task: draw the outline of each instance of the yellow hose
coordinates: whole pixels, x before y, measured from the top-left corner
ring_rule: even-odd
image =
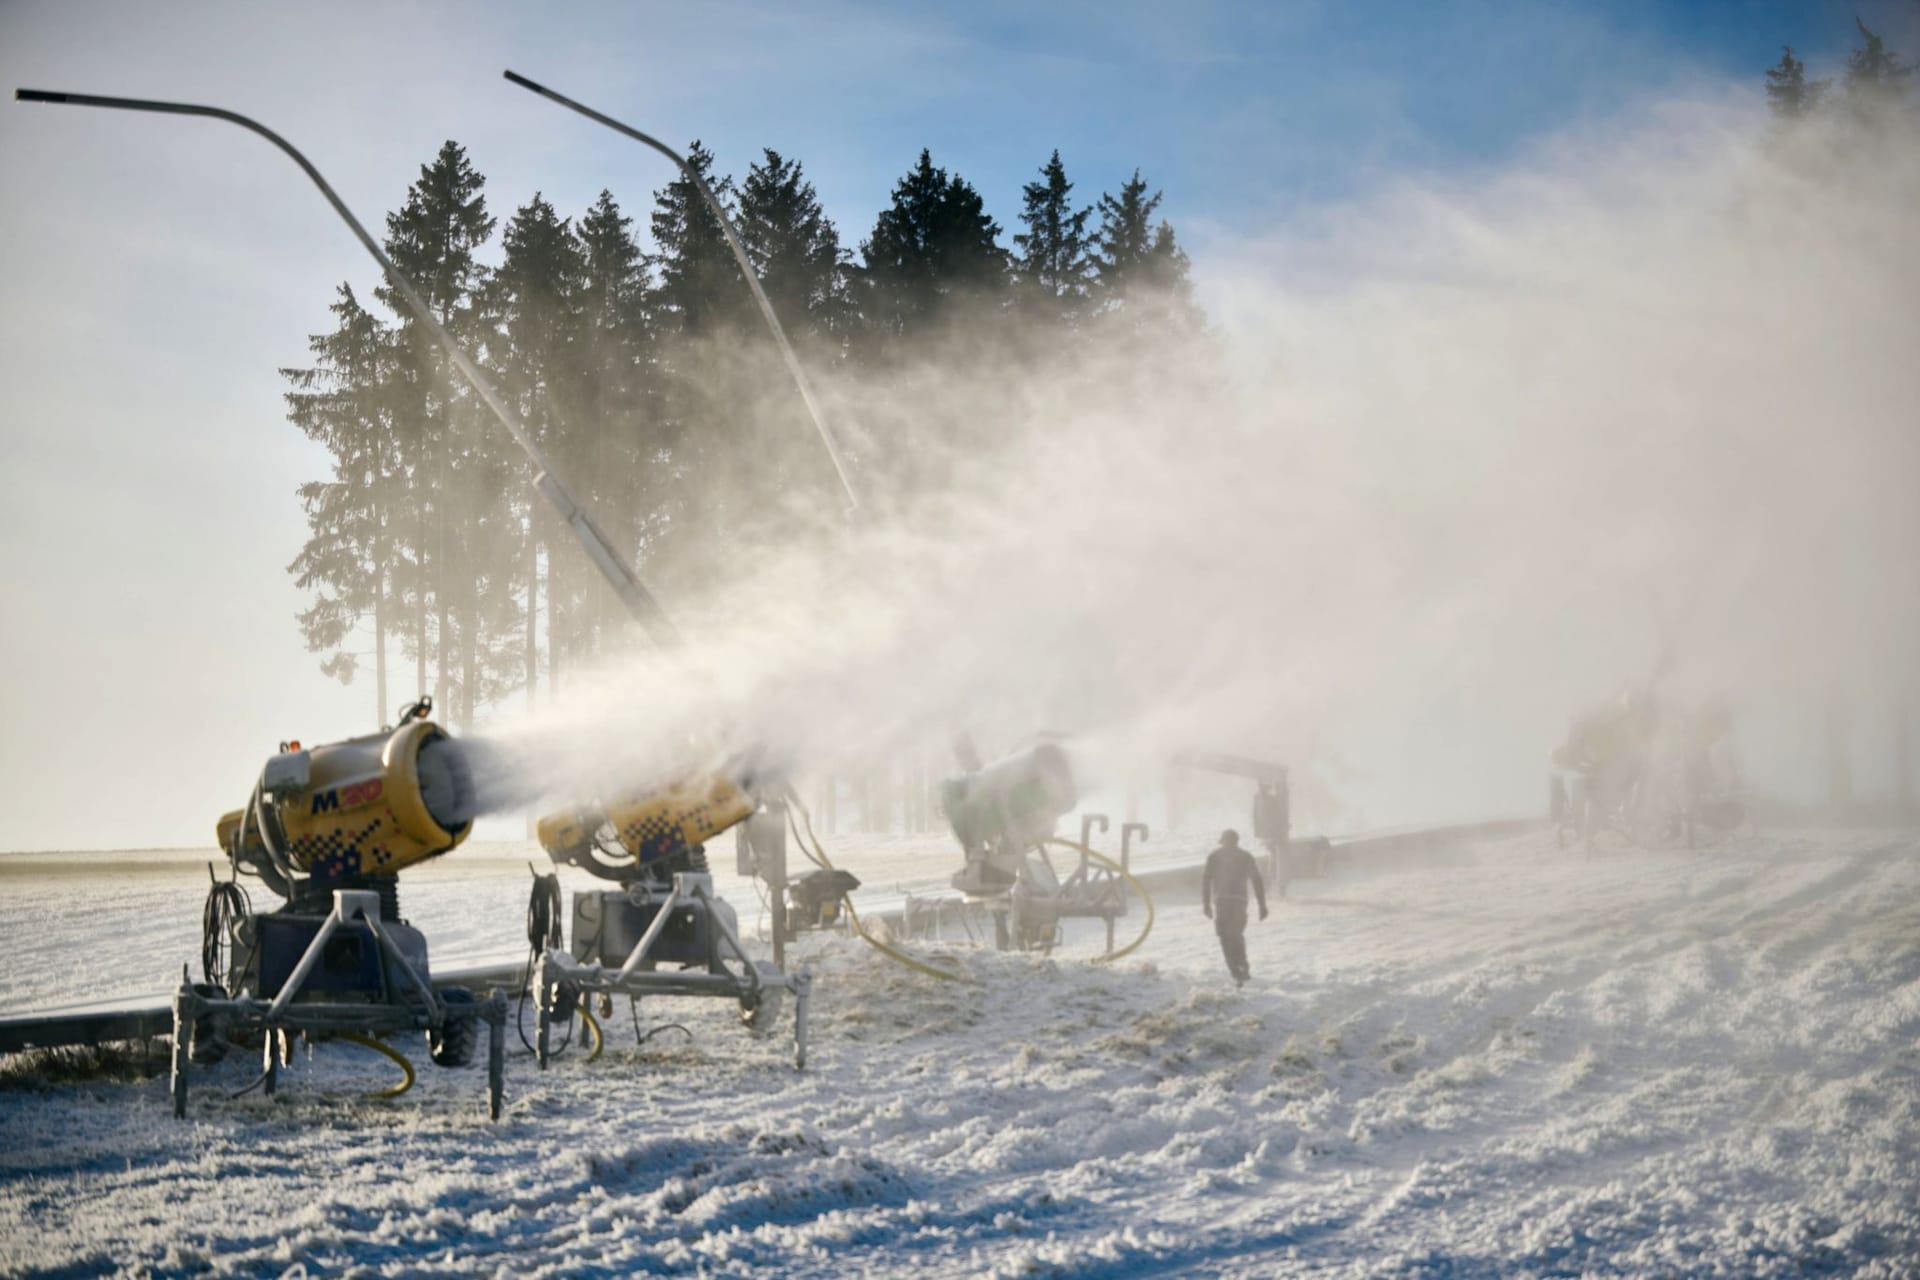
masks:
[[[600,1026],[592,1014],[583,1006],[577,1011],[592,1039],[592,1048],[585,1061],[590,1064],[600,1058],[604,1045],[604,1037]]]
[[[1127,956],[1143,944],[1153,927],[1155,912],[1153,901],[1143,884],[1119,864],[1081,843],[1054,837],[1044,837],[1041,842],[1074,850],[1085,855],[1091,860],[1111,870],[1123,878],[1140,898],[1145,908],[1146,916],[1142,929],[1136,938],[1125,947],[1097,958],[1096,962],[1109,963]]]
[[[980,985],[977,980],[966,974],[942,968],[914,957],[868,934],[860,920],[850,894],[843,898],[853,930],[864,941],[891,959],[909,968],[940,980],[960,982],[972,985]],[[803,849],[826,870],[834,869],[813,831],[809,812],[796,796],[789,796],[789,825]],[[804,838],[793,817],[793,810],[798,811],[805,824]],[[805,850],[808,842],[812,845],[811,851]]]
[[[382,1100],[397,1097],[408,1091],[415,1082],[415,1072],[408,1059],[390,1046],[374,1038],[350,1032],[340,1032],[338,1038],[375,1051],[390,1059],[400,1067],[405,1076],[400,1084],[383,1091],[370,1092],[362,1095],[365,1100]]]

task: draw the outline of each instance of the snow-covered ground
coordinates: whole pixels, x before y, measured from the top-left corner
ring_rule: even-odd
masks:
[[[1623,852],[1588,862],[1537,836],[1491,842],[1421,865],[1305,883],[1248,933],[1256,982],[1234,991],[1192,896],[1163,895],[1151,940],[1132,958],[1106,967],[1081,940],[1052,958],[960,951],[977,986],[933,982],[842,936],[809,938],[802,951],[816,976],[812,1064],[795,1075],[778,1043],[749,1041],[718,1001],[657,1006],[690,1029],[638,1045],[621,1009],[599,1063],[569,1055],[543,1074],[514,1046],[504,1120],[485,1120],[482,1070],[422,1070],[414,1092],[389,1102],[359,1100],[394,1077],[392,1064],[344,1044],[300,1055],[277,1097],[229,1097],[251,1074],[236,1058],[198,1077],[189,1120],[172,1120],[163,1080],[12,1088],[0,1093],[0,1270],[9,1274],[192,1273],[600,1275],[612,1272],[742,1276],[957,1275],[1916,1275],[1920,1258],[1920,839],[1909,833],[1774,833],[1695,854]],[[195,951],[198,891],[163,912],[141,877],[13,877],[2,886],[9,1009],[53,974],[143,967],[128,995]],[[449,862],[408,882],[408,912],[435,937],[437,964],[491,928],[516,932],[525,866]]]

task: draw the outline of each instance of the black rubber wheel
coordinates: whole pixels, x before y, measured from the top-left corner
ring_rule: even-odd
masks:
[[[465,988],[450,987],[437,992],[438,996],[447,1007],[447,1018],[441,1030],[427,1032],[430,1055],[435,1064],[442,1067],[464,1067],[473,1062],[479,1039],[479,1019],[471,1009],[477,1002],[473,993]]]

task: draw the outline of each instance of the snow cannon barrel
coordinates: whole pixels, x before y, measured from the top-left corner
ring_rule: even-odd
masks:
[[[968,868],[954,878],[955,886],[969,893],[990,893],[1011,885],[1017,876],[1020,859],[1042,839],[1052,835],[1059,818],[1071,811],[1079,799],[1065,751],[1057,743],[1043,742],[992,762],[976,772],[943,783],[943,807],[967,858]]]
[[[666,870],[687,861],[696,849],[751,815],[759,806],[744,786],[722,771],[680,778],[663,785],[619,793],[603,805],[583,804],[541,817],[536,827],[542,846],[556,862],[579,866],[609,879],[622,880],[657,867]],[[608,825],[630,863],[614,864],[597,855],[596,835]]]
[[[307,749],[294,746],[269,759],[248,808],[222,816],[216,828],[220,843],[238,865],[250,866],[281,891],[297,877],[336,882],[390,874],[453,849],[470,834],[477,803],[472,773],[464,754],[450,736],[430,721],[414,717],[398,729]]]

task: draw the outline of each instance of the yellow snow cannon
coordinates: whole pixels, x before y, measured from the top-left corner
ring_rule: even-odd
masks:
[[[752,771],[737,760],[732,766],[679,776],[663,784],[631,788],[549,814],[537,821],[537,836],[555,863],[576,866],[618,887],[576,891],[572,897],[570,946],[562,947],[558,874],[537,878],[528,912],[530,944],[537,953],[530,981],[537,1009],[535,1055],[543,1069],[554,1054],[553,1027],[565,1027],[589,998],[712,997],[737,1001],[742,1022],[753,1034],[765,1034],[778,1022],[785,994],[795,995],[794,1065],[803,1067],[809,976],[751,956],[741,937],[737,913],[715,890],[704,845],[762,811]]]
[[[746,819],[760,807],[757,800],[724,770],[678,778],[663,785],[620,792],[603,804],[581,804],[542,817],[535,828],[542,846],[556,862],[579,866],[607,879],[624,880],[631,874],[690,869],[689,858],[708,841]],[[609,828],[617,850],[602,843]]]
[[[429,718],[432,700],[424,697],[404,711],[398,728],[311,748],[284,742],[263,768],[245,807],[218,820],[218,838],[231,859],[234,877],[211,884],[202,916],[202,982],[183,979],[174,1001],[173,1102],[176,1117],[185,1115],[190,1064],[216,1061],[231,1045],[257,1037],[264,1047],[262,1085],[270,1094],[293,1036],[354,1041],[392,1058],[404,1072],[404,1083],[380,1097],[404,1092],[415,1076],[404,1055],[377,1037],[423,1032],[434,1063],[455,1068],[470,1063],[486,1026],[489,1115],[501,1115],[506,1003],[497,993],[484,999],[465,986],[434,981],[425,936],[400,916],[398,871],[455,848],[470,832],[478,807],[473,772],[463,748]],[[286,901],[272,911],[256,911],[237,879],[241,872],[257,876]]]
[[[462,752],[447,733],[427,718],[428,706],[415,703],[397,729],[310,748],[291,742],[267,761],[247,808],[224,815],[216,826],[219,841],[238,867],[249,868],[286,896],[297,881],[351,882],[367,876],[386,876],[455,848],[471,832],[476,800],[471,771]]]

